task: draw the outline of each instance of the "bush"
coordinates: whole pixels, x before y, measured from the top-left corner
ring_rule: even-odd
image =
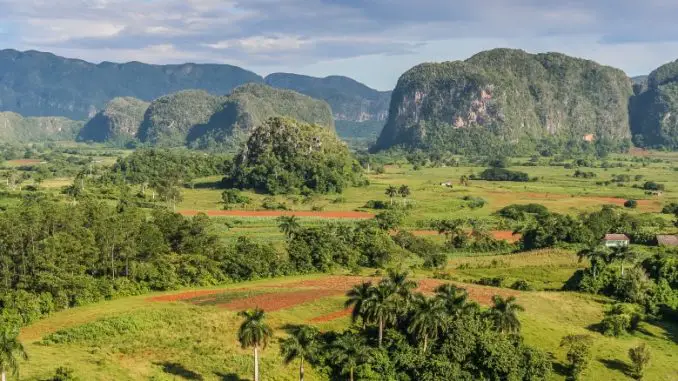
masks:
[[[660,184],[653,181],[648,181],[643,184],[643,188],[644,190],[657,191],[663,191],[665,190],[665,186],[664,184]]]
[[[516,290],[525,291],[530,291],[534,289],[526,280],[518,280],[509,287]]]
[[[661,212],[664,214],[674,214],[672,215],[678,214],[678,203],[674,202],[671,203],[664,206]]]
[[[624,205],[626,208],[630,208],[632,209],[637,208],[637,207],[638,204],[636,200],[629,200],[625,201]]]
[[[527,215],[546,216],[550,213],[544,205],[531,203],[532,204],[515,204],[509,205],[499,210],[497,213],[499,216],[517,221],[526,219]]]
[[[270,210],[288,210],[288,209],[285,203],[281,203],[275,200],[276,199],[272,197],[268,197],[263,199],[261,206],[263,209]]]
[[[227,189],[222,192],[222,200],[226,205],[239,204],[246,204],[250,202],[249,197],[243,195],[242,192],[236,189]]]
[[[631,361],[633,365],[632,368],[634,377],[638,379],[642,379],[646,368],[649,364],[651,358],[651,354],[650,350],[644,342],[638,346],[630,349],[628,354]]]
[[[484,277],[480,279],[475,283],[482,285],[494,287],[502,287],[504,281],[504,277],[491,277],[493,278],[488,277]]]
[[[368,200],[364,206],[364,208],[375,209],[380,210],[384,209],[388,209],[392,207],[392,205],[388,202],[383,201],[379,200]]]
[[[476,209],[481,208],[486,205],[487,201],[484,199],[479,197],[469,196],[468,195],[461,198],[465,201],[467,201],[467,206],[472,209]]]
[[[526,182],[530,181],[528,174],[523,172],[513,171],[502,168],[490,168],[483,171],[477,178],[488,181],[505,181]]]
[[[633,305],[621,304],[616,304],[606,314],[600,325],[601,331],[604,335],[618,337],[628,333],[633,332],[637,329],[639,324],[642,320],[642,316]]]

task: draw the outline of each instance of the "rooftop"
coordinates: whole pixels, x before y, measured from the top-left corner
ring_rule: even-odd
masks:
[[[678,235],[657,235],[657,241],[660,246],[678,246]]]
[[[607,234],[604,236],[604,240],[607,241],[629,241],[630,239],[624,234]]]

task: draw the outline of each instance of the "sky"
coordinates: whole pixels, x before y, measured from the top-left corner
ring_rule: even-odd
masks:
[[[556,51],[621,68],[631,76],[646,74],[660,65],[678,58],[678,0],[317,0],[0,0],[0,49],[38,50],[97,63],[103,61],[123,62],[136,61],[159,64],[191,62],[200,63],[229,63],[265,75],[272,72],[291,72],[315,76],[346,75],[380,90],[391,90],[403,72],[420,63],[465,59],[480,51],[498,47],[520,48],[532,53]]]

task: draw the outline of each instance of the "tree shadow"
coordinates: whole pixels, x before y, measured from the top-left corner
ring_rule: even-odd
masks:
[[[227,374],[218,372],[215,372],[215,375],[222,381],[247,381],[247,379],[240,378],[240,376],[236,374],[232,373]]]
[[[585,328],[588,329],[590,331],[603,334],[602,324],[600,323],[594,323],[589,325]]]
[[[628,364],[620,360],[616,359],[599,359],[599,362],[606,366],[609,370],[615,370],[620,372],[627,376],[632,377],[632,370]]]
[[[160,365],[165,373],[173,375],[188,380],[203,381],[203,376],[195,372],[188,369],[181,364],[173,362],[164,362],[162,363],[158,363],[155,365]]]
[[[554,372],[561,376],[568,376],[569,374],[569,367],[566,365],[560,362],[556,361],[552,361],[552,368]]]

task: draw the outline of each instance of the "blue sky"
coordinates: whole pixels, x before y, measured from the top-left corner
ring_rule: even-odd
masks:
[[[421,62],[465,59],[479,51],[496,47],[520,48],[532,52],[559,51],[621,68],[631,75],[645,74],[663,63],[678,59],[678,0],[304,0],[0,0],[0,48],[35,49],[95,62],[107,61],[124,62],[133,60],[154,63],[205,62],[234,64],[262,74],[280,71],[320,76],[336,74],[349,76],[378,89],[391,89],[404,71]]]

